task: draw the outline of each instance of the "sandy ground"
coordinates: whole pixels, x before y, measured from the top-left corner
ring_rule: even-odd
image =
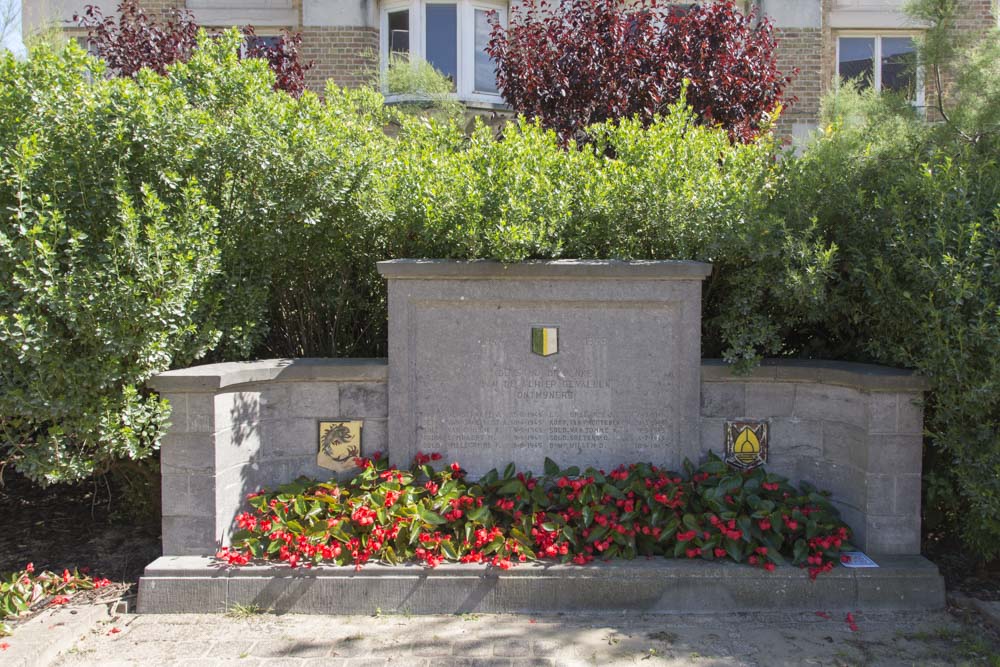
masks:
[[[120,615],[98,625],[54,663],[63,667],[86,665],[326,665],[651,665],[1000,665],[1000,646],[978,616],[966,612],[898,613],[853,613],[856,630],[852,630],[845,614],[818,612],[680,616],[664,615],[559,615],[531,617],[508,615],[413,616],[382,615],[371,617],[276,615],[245,607],[223,615]]]

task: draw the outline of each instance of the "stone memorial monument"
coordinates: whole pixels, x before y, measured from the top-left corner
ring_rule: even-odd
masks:
[[[609,609],[659,611],[790,609],[929,608],[943,605],[943,582],[935,567],[919,556],[923,379],[910,372],[871,365],[803,360],[767,360],[747,376],[736,376],[721,361],[700,359],[701,284],[711,265],[681,261],[540,261],[506,265],[486,261],[394,260],[377,265],[388,284],[389,359],[303,359],[214,364],[162,373],[148,383],[171,403],[173,414],[161,451],[164,556],[148,566],[140,584],[139,611],[218,611],[236,602],[292,611],[368,613],[375,609],[423,612]],[[832,492],[832,501],[853,531],[852,542],[879,563],[878,569],[837,569],[813,583],[797,568],[779,568],[773,573],[733,564],[663,560],[586,566],[519,567],[501,575],[478,566],[448,565],[429,573],[416,566],[369,566],[360,572],[325,565],[305,571],[270,565],[222,570],[210,557],[230,539],[247,494],[305,476],[324,479],[354,475],[354,456],[382,452],[405,468],[418,451],[443,453],[446,462],[457,461],[474,477],[513,462],[522,470],[541,471],[546,456],[565,466],[613,468],[622,463],[651,462],[678,470],[686,457],[697,464],[713,451],[738,470],[761,465],[796,482],[805,480]]]

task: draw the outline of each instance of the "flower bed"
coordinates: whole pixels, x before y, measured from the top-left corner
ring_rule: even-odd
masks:
[[[812,579],[845,558],[840,552],[849,548],[849,531],[824,493],[803,482],[797,489],[784,478],[763,471],[736,472],[714,455],[698,469],[685,461],[685,473],[676,473],[647,464],[624,465],[612,471],[563,469],[547,458],[543,476],[517,472],[512,463],[501,473],[492,471],[477,481],[468,481],[458,462],[436,471],[431,464],[441,459],[439,454],[418,454],[409,470],[399,470],[380,457],[359,460],[362,471],[347,484],[299,479],[272,492],[260,491],[247,497],[253,510],[239,514],[231,546],[219,550],[217,559],[231,565],[245,565],[255,561],[281,561],[293,567],[324,563],[360,567],[372,561],[394,564],[417,561],[431,568],[445,561],[476,563],[506,569],[519,562],[538,560],[583,564],[596,560],[658,556],[709,560],[726,559],[770,570],[787,561],[808,569]]]

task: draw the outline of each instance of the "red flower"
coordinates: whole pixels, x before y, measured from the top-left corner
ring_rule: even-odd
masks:
[[[72,577],[68,570],[69,569],[64,569],[64,571],[62,575],[63,582],[65,583],[69,583]]]
[[[764,564],[764,569],[769,572],[773,572],[775,568],[775,564],[771,562],[768,562]]]
[[[35,569],[33,563],[34,562],[30,562],[25,566],[25,571],[30,574],[34,573]]]
[[[717,558],[721,558],[725,556],[726,552],[724,548],[720,548],[716,547],[713,551],[715,557]]]
[[[60,595],[53,598],[50,603],[52,605],[66,605],[69,601],[69,597],[64,595]]]

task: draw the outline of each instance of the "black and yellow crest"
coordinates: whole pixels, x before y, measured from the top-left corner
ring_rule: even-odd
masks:
[[[764,464],[767,460],[768,438],[768,423],[764,421],[726,421],[725,461],[730,465],[741,470],[749,470]]]
[[[319,449],[317,457],[317,465],[324,468],[337,471],[349,470],[355,467],[354,460],[361,455],[361,437],[362,421],[319,421]]]

